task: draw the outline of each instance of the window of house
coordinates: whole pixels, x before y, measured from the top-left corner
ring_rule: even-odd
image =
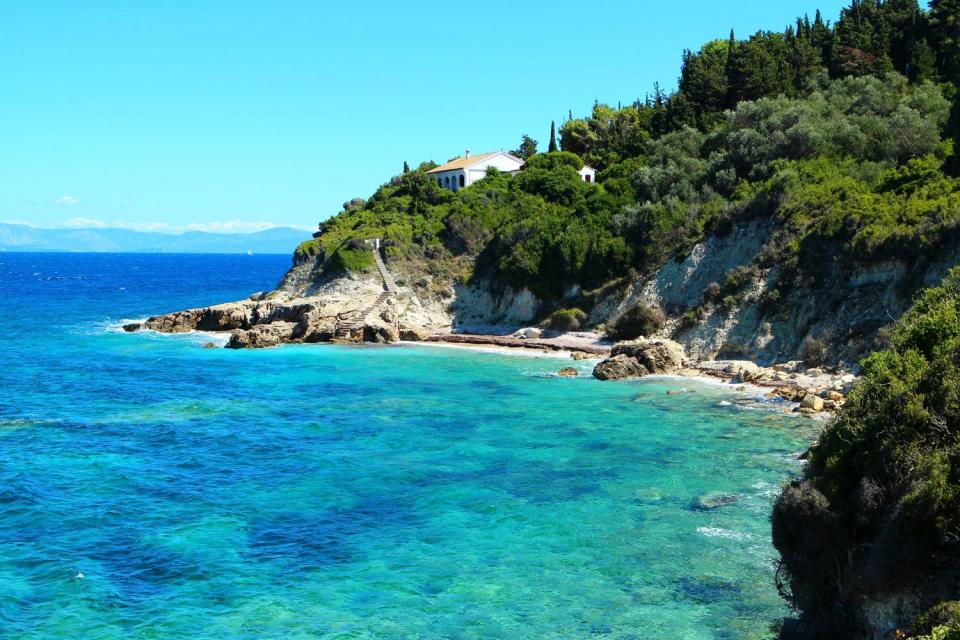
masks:
[[[465,178],[464,174],[461,174],[459,177],[459,185],[460,187],[464,187],[465,185]]]

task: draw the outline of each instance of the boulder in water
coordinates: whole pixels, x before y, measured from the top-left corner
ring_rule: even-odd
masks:
[[[683,368],[686,360],[683,346],[671,340],[642,338],[636,341],[619,343],[612,349],[610,357],[602,361],[594,368],[593,376],[601,380],[612,380],[674,373]]]

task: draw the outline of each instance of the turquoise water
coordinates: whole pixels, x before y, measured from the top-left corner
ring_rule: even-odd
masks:
[[[813,436],[809,423],[737,404],[730,390],[685,379],[610,383],[550,376],[571,361],[473,352],[454,348],[293,346],[257,351],[204,349],[208,337],[120,333],[119,321],[195,304],[235,298],[273,286],[287,265],[286,257],[6,255],[0,255],[0,291],[19,302],[0,322],[5,339],[0,366],[0,638],[768,638],[770,623],[785,613],[774,588],[768,517],[773,493],[783,478],[799,470],[796,455]],[[723,494],[737,497],[731,504],[707,509],[698,499]]]

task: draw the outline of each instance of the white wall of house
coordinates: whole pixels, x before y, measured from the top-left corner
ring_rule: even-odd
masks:
[[[461,189],[461,175],[463,178],[463,186],[469,186],[470,183],[467,179],[467,175],[464,170],[460,169],[447,171],[431,174],[431,177],[437,180],[439,186],[455,191]]]
[[[505,153],[498,153],[477,163],[467,168],[467,173],[466,184],[469,185],[483,178],[486,174],[488,168],[495,167],[502,172],[514,174],[520,170],[523,165],[523,161]]]
[[[430,174],[437,182],[440,187],[456,191],[471,185],[484,177],[490,167],[496,167],[499,171],[513,175],[519,172],[524,164],[522,160],[504,152],[499,152],[478,161],[474,164],[461,168],[438,172]],[[585,165],[578,173],[583,181],[590,183],[596,183],[596,169]]]
[[[487,157],[478,159],[476,163],[461,168],[431,173],[431,177],[435,179],[440,187],[455,191],[471,185],[484,177],[490,167],[495,167],[502,172],[514,175],[523,167],[523,161],[505,152],[499,152]]]

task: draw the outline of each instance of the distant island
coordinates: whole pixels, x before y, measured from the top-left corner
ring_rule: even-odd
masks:
[[[22,224],[0,224],[0,251],[19,252],[91,252],[114,253],[222,253],[289,254],[291,246],[295,246],[311,236],[309,232],[289,227],[277,227],[254,233],[216,233],[193,231],[178,234],[154,232],[144,232],[120,228],[92,228],[58,229],[38,228]]]

